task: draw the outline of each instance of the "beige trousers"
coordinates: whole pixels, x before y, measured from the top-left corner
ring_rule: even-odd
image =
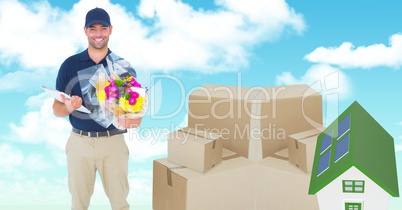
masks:
[[[72,132],[66,146],[66,150],[68,174],[68,180],[69,190],[72,196],[72,210],[87,210],[90,203],[90,199],[93,194],[96,174],[97,170],[101,178],[104,190],[108,198],[113,210],[130,210],[127,198],[129,190],[128,177],[128,161],[129,155],[128,148],[124,140],[124,136],[121,134],[108,137],[95,137],[93,138],[80,135]]]

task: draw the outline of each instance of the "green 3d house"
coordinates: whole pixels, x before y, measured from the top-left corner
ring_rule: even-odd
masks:
[[[312,172],[310,181],[309,194],[318,196],[319,209],[332,210],[371,210],[388,209],[390,197],[399,197],[395,152],[393,138],[359,103],[355,101],[331,124],[318,136],[317,141]]]

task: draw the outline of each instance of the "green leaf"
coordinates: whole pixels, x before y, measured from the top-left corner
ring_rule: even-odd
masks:
[[[122,85],[123,81],[121,79],[117,79],[116,81],[115,79],[115,83],[117,87],[122,87]]]

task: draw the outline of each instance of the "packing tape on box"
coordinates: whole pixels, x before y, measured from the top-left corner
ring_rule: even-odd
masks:
[[[241,157],[241,155],[240,155],[236,153],[236,154],[231,155],[224,157],[222,157],[222,159],[223,161],[233,159],[239,157]]]
[[[261,136],[261,132],[253,133],[253,135],[250,135],[250,139],[248,155],[248,159],[249,159],[254,162],[257,162],[263,159],[262,148]],[[251,131],[256,130],[261,130],[261,120],[260,120],[262,109],[261,100],[252,100],[251,116],[250,123],[250,129]]]
[[[193,132],[190,131],[190,129],[186,129],[186,130],[181,129],[177,131],[180,132],[184,133],[185,132],[191,135],[195,136],[209,140],[213,141],[212,149],[215,149],[216,142],[215,140],[217,139],[207,137],[204,135],[197,134]]]
[[[172,180],[172,170],[181,169],[185,169],[188,167],[182,166],[175,166],[173,167],[166,167],[167,169],[167,182],[168,186],[172,186],[173,185]],[[234,155],[230,155],[222,158],[223,161],[233,159],[239,157],[241,157],[241,155],[237,154],[232,154]]]
[[[172,186],[172,177],[171,173],[172,175],[172,170],[177,169],[183,169],[188,167],[182,166],[177,166],[175,167],[168,167],[167,170],[167,180],[168,186]]]
[[[283,160],[289,160],[289,158],[288,157],[284,157],[276,154],[272,154],[272,156],[271,157]]]
[[[185,132],[194,136],[197,136],[205,139],[212,140],[216,140],[216,138],[210,138],[206,136],[204,132],[203,134],[205,135],[195,133],[196,132],[191,132],[190,130],[192,129],[187,129],[183,130],[185,129],[181,129],[176,131],[181,132],[183,132],[181,133]],[[214,133],[212,134],[219,135],[215,133]]]
[[[295,137],[292,136],[294,135],[289,135],[289,137],[293,138],[297,141],[299,141],[315,136],[317,136],[321,133],[316,132],[318,133],[314,133],[307,135],[304,136],[299,138]],[[319,131],[318,128],[317,131]]]

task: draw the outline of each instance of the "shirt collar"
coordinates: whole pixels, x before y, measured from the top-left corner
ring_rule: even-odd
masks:
[[[90,58],[88,53],[88,49],[87,49],[85,50],[82,52],[81,51],[79,58],[80,56],[80,61],[88,61],[92,59]],[[108,51],[107,55],[108,55],[112,52],[111,51],[108,47]],[[104,57],[101,62],[105,59]]]

